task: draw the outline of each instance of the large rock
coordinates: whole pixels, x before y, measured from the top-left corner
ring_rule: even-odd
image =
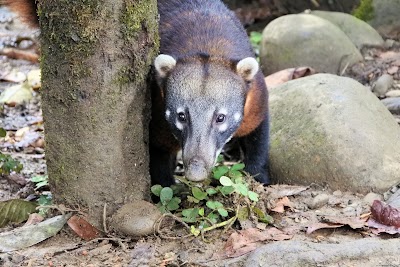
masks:
[[[393,38],[395,39],[400,38],[400,21],[399,17],[400,11],[400,0],[372,0],[373,12],[373,19],[368,22],[384,36],[388,38]]]
[[[263,32],[260,54],[261,65],[265,75],[267,75],[288,68],[302,66],[309,66],[313,68],[318,72],[326,72],[336,74],[341,72],[345,67],[353,64],[363,59],[359,51],[343,31],[342,31],[334,24],[326,20],[310,14],[285,15],[276,19],[267,25]]]
[[[338,244],[331,244],[302,241],[280,241],[265,245],[257,249],[250,254],[244,266],[249,267],[272,267],[276,266],[298,267],[325,266],[362,266],[366,267],[379,266],[399,266],[398,250],[400,246],[400,240],[396,239],[389,240],[371,239],[359,239],[359,240],[343,242]]]
[[[338,27],[346,34],[356,47],[360,49],[364,46],[369,45],[380,46],[384,44],[384,40],[383,39],[376,30],[367,23],[349,14],[339,12],[319,11],[311,11],[310,14],[320,17],[329,21],[334,24]]]
[[[352,79],[328,74],[318,74],[291,81],[270,90],[270,98],[271,131],[270,152],[271,177],[274,183],[307,184],[315,183],[322,184],[328,184],[332,189],[349,190],[363,192],[373,191],[382,192],[400,182],[400,128],[390,113],[378,99],[368,89]]]

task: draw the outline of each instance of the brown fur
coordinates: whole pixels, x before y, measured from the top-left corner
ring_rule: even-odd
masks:
[[[8,7],[14,12],[18,14],[22,21],[26,23],[30,26],[35,28],[39,27],[39,23],[37,13],[36,11],[37,7],[35,0],[0,0],[0,3],[7,6]]]

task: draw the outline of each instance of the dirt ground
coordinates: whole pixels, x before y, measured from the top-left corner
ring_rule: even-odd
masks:
[[[264,224],[236,224],[225,232],[219,231],[205,237],[213,242],[207,242],[198,237],[181,238],[185,235],[180,225],[173,226],[161,235],[156,235],[138,240],[130,238],[109,236],[87,242],[82,240],[67,225],[57,235],[32,247],[14,252],[0,253],[0,266],[243,266],[247,256],[239,251],[231,251],[227,253],[227,242],[238,230],[255,228],[263,230],[278,229],[291,240],[306,240],[318,243],[340,243],[344,241],[366,238],[375,238],[379,235],[369,228],[358,224],[369,217],[371,200],[378,198],[386,199],[398,189],[394,188],[385,195],[362,195],[351,192],[334,191],[325,186],[315,185],[300,186],[276,185],[265,187],[254,184],[254,190],[260,194],[260,203],[274,219],[274,223],[271,227]],[[46,174],[45,157],[43,146],[43,125],[40,103],[40,91],[35,91],[31,100],[26,103],[13,107],[5,105],[0,116],[0,126],[7,130],[8,137],[0,139],[0,149],[5,154],[9,154],[24,165],[21,175],[0,176],[0,201],[17,198],[28,199],[35,199],[40,192],[34,190],[34,185],[28,180],[33,176]],[[389,52],[400,55],[400,47],[397,43],[387,48],[370,48],[362,50],[366,61],[346,70],[345,76],[349,76],[368,86],[372,86],[378,77],[391,70],[395,81],[391,89],[400,89],[400,80],[398,68],[394,68],[391,61],[381,55]],[[33,53],[36,33],[28,30],[20,23],[10,23],[15,20],[11,14],[0,8],[0,50],[6,46]],[[27,74],[31,70],[39,68],[39,64],[0,55],[0,75],[13,70]],[[0,83],[0,91],[18,83],[7,81],[3,79]],[[269,238],[256,242],[257,247],[274,240]],[[380,238],[389,239],[395,237],[387,234],[380,234]],[[0,232],[10,231],[14,226],[0,229]]]

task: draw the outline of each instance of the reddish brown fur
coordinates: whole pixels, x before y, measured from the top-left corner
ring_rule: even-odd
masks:
[[[0,0],[0,3],[5,5],[10,8],[13,12],[17,13],[22,20],[22,21],[26,23],[30,26],[35,28],[39,27],[39,23],[37,13],[36,11],[37,7],[35,0]]]

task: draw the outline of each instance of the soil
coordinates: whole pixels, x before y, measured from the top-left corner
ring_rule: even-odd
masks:
[[[260,196],[260,203],[275,220],[271,227],[261,223],[244,222],[234,225],[226,231],[218,230],[207,236],[205,241],[198,237],[181,237],[187,234],[180,224],[167,224],[170,228],[164,229],[163,233],[139,239],[111,235],[85,242],[66,225],[57,235],[29,248],[10,253],[0,253],[0,266],[243,266],[248,254],[237,253],[230,257],[225,254],[227,241],[231,235],[241,229],[266,229],[277,228],[294,240],[329,244],[355,240],[376,238],[377,234],[367,227],[354,227],[352,219],[368,218],[373,198],[387,199],[397,188],[383,195],[364,196],[353,192],[334,191],[326,186],[316,185],[299,186],[281,185],[265,186],[254,184],[253,188]],[[35,199],[43,192],[43,188],[38,192],[30,180],[33,176],[46,174],[45,157],[43,146],[43,126],[40,103],[40,92],[34,92],[33,99],[26,103],[12,107],[5,105],[0,115],[0,126],[7,130],[8,137],[0,139],[1,152],[10,155],[21,162],[24,166],[21,174],[0,176],[0,201],[18,198],[27,199]],[[349,76],[371,87],[378,77],[392,67],[391,61],[385,61],[380,55],[388,51],[400,53],[399,45],[394,45],[384,48],[370,48],[362,50],[367,61],[347,69],[344,75]],[[26,31],[11,14],[0,8],[0,49],[6,45],[35,54],[35,33]],[[0,71],[15,70],[27,74],[30,70],[39,68],[39,64],[23,60],[0,56]],[[396,72],[392,89],[400,89],[399,71]],[[0,92],[17,83],[0,81]],[[24,128],[29,132],[21,139],[17,133]],[[14,225],[0,229],[1,233],[20,225]],[[256,243],[260,246],[273,241],[267,240]],[[381,234],[380,238],[391,239],[391,235]],[[329,228],[333,224],[337,228]]]

